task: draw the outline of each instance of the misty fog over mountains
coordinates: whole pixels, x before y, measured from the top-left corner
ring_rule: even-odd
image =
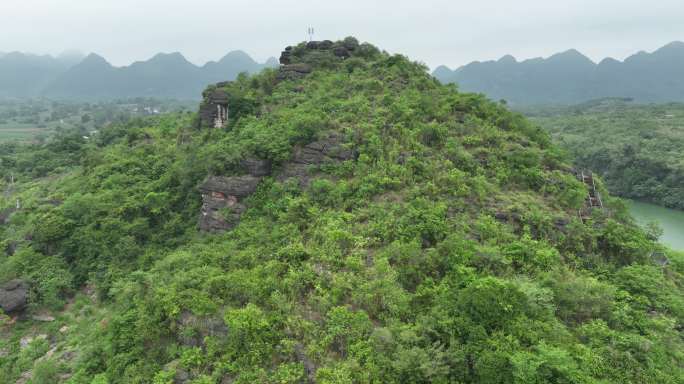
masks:
[[[233,79],[241,72],[255,73],[264,68],[277,66],[277,62],[273,57],[264,63],[258,63],[243,51],[232,51],[219,60],[206,63],[201,67],[187,61],[180,53],[158,54],[148,60],[135,62],[128,66],[115,67],[102,57],[93,53],[85,57],[72,53],[64,54],[57,57],[35,55],[16,52],[0,54],[0,97],[13,98],[47,97],[65,99],[106,99],[126,97],[150,97],[184,99],[197,99],[206,85],[220,81]]]
[[[514,105],[572,104],[594,99],[612,97],[632,98],[638,103],[684,101],[684,42],[673,42],[651,53],[639,52],[622,61],[607,58],[597,63],[573,49],[544,58],[539,58],[517,61],[513,56],[507,55],[495,61],[474,62],[453,70],[445,66],[437,67],[432,74],[441,81],[457,83],[461,90],[482,93],[495,100],[503,99]],[[258,63],[243,51],[232,51],[219,60],[199,66],[191,63],[180,53],[160,53],[145,61],[139,61],[123,67],[115,67],[104,58],[95,54],[84,57],[72,51],[55,57],[17,53],[0,53],[0,98],[21,98],[44,97],[60,99],[106,99],[132,97],[149,97],[183,99],[197,99],[207,84],[233,79],[241,72],[255,73],[266,67],[277,67],[275,57],[264,63]]]
[[[639,52],[621,61],[610,58],[595,63],[575,49],[556,54],[546,59],[538,58],[518,62],[514,57],[507,55],[496,61],[474,62],[453,70],[443,66],[437,67],[433,73],[441,82],[455,82],[464,91],[483,93],[493,99],[503,99],[513,104],[523,105],[546,104],[572,104],[594,99],[608,97],[629,97],[638,102],[659,102],[684,101],[684,42],[673,42],[651,53]]]

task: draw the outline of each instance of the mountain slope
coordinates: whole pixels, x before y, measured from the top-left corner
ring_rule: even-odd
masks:
[[[41,56],[13,52],[0,55],[0,97],[29,97],[38,93],[55,77],[67,69],[68,65],[65,61],[48,56]]]
[[[86,95],[93,98],[105,97],[113,92],[117,92],[123,85],[119,70],[115,68],[102,57],[96,54],[90,54],[83,61],[67,70],[48,85],[42,93],[47,96],[62,98],[76,98]]]
[[[640,52],[627,58],[622,62],[612,59],[606,59],[596,64],[574,49],[543,59],[539,58],[518,62],[510,56],[495,62],[475,62],[452,71],[442,65],[432,74],[443,82],[456,82],[464,91],[481,92],[495,99],[504,99],[514,104],[523,105],[548,104],[574,104],[593,99],[608,97],[629,97],[641,102],[657,102],[684,101],[684,43],[673,42],[651,53]]]
[[[678,383],[683,378],[683,257],[661,247],[631,222],[619,200],[611,198],[596,179],[605,206],[590,210],[584,203],[591,190],[576,178],[548,134],[498,103],[439,84],[420,65],[349,38],[341,42],[305,42],[282,52],[283,67],[207,88],[199,116],[167,115],[107,128],[86,140],[79,132],[62,134],[42,146],[0,146],[4,177],[10,171],[17,183],[2,186],[0,237],[6,251],[0,258],[0,283],[16,279],[4,292],[30,285],[29,307],[0,329],[0,380],[13,383],[26,372],[49,383],[447,383]],[[650,258],[653,251],[672,260],[662,268]],[[211,128],[216,117],[224,128]]]
[[[196,99],[204,87],[213,82],[229,80],[233,79],[241,72],[257,72],[269,64],[258,64],[242,51],[236,51],[228,54],[217,63],[211,62],[202,67],[198,67],[186,60],[180,53],[158,54],[146,61],[136,62],[126,67],[115,68],[101,58],[95,63],[92,55],[83,62],[73,67],[49,84],[43,92],[45,96],[59,98],[88,99],[104,99],[134,97],[147,97],[189,99]]]

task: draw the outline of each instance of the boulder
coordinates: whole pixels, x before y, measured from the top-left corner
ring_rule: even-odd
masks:
[[[6,313],[12,313],[22,311],[26,306],[28,302],[29,286],[24,280],[16,279],[8,282],[0,288],[0,308]]]
[[[338,57],[341,58],[345,59],[350,57],[351,55],[348,49],[344,47],[338,47],[333,50],[333,54]]]
[[[55,317],[52,316],[47,314],[36,314],[31,317],[34,321],[45,322],[51,322],[55,321]]]
[[[321,41],[318,45],[318,49],[323,50],[328,50],[332,48],[334,43],[332,41],[328,40],[323,40],[325,41]]]
[[[289,51],[283,51],[279,59],[280,64],[285,65],[287,65],[291,63],[291,52]]]

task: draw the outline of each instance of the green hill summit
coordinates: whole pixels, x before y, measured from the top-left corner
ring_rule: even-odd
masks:
[[[424,66],[349,37],[342,41],[307,42],[283,50],[280,67],[206,88],[198,113],[168,114],[105,128],[88,138],[65,132],[42,144],[3,144],[0,148],[3,181],[0,205],[0,279],[0,305],[7,296],[15,303],[0,320],[0,383],[13,383],[29,376],[34,383],[511,383],[679,383],[684,379],[684,258],[656,243],[656,231],[643,231],[633,223],[620,200],[610,197],[600,182],[583,170],[575,170],[545,132],[501,104],[438,82]]]

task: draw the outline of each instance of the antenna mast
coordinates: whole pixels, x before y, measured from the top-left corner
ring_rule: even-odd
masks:
[[[307,31],[309,41],[313,41],[314,29],[313,27],[309,27]]]

